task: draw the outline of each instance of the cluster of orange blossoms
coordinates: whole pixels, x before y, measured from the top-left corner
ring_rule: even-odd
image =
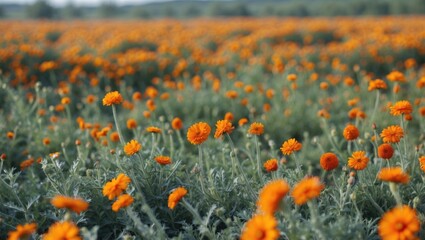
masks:
[[[129,177],[122,173],[120,173],[117,177],[113,179],[109,182],[104,185],[103,190],[103,195],[107,197],[110,201],[117,197],[119,198],[113,203],[112,208],[113,212],[117,212],[122,208],[124,208],[129,206],[133,203],[134,199],[130,195],[126,194],[122,194],[127,188],[131,180]]]

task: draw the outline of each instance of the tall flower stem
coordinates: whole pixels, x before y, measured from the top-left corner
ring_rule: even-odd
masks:
[[[389,184],[390,190],[395,199],[398,206],[402,206],[403,205],[401,195],[400,195],[397,183],[391,182]]]
[[[327,239],[322,231],[318,214],[318,208],[316,203],[315,200],[311,200],[307,202],[307,206],[308,205],[310,211],[311,219],[312,224],[315,231],[318,235],[318,239],[325,240]]]
[[[115,105],[112,105],[113,115],[114,120],[116,127],[120,140],[121,144],[124,145],[125,145],[125,142],[121,131],[117,120],[117,116],[116,109]]]
[[[204,181],[205,177],[204,169],[203,164],[203,157],[202,150],[201,146],[198,146],[198,159],[200,171],[200,179],[201,189],[203,193],[205,193],[205,189],[203,181]]]
[[[380,95],[380,91],[378,90],[376,90],[376,98],[375,102],[374,109],[371,116],[371,124],[375,123],[374,122],[375,116],[379,105]]]
[[[260,180],[262,180],[261,164],[260,155],[260,150],[258,138],[259,137],[255,136],[255,140],[256,154],[257,168],[257,172]]]

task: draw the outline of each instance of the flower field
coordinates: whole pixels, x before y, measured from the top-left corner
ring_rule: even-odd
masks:
[[[425,239],[425,27],[425,17],[352,18],[257,18],[130,21],[110,20],[82,21],[0,21],[0,118],[0,239],[240,239],[244,240],[307,239]]]

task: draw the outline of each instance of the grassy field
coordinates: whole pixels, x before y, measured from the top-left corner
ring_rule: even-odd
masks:
[[[0,239],[150,239],[424,239],[425,203],[425,94],[425,17],[350,18],[252,18],[132,21],[107,20],[87,21],[1,21],[0,50],[0,130],[3,136],[0,140]]]

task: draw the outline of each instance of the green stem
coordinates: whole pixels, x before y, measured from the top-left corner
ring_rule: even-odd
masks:
[[[115,105],[112,105],[113,115],[113,116],[117,130],[117,131],[119,135],[120,141],[122,145],[125,145],[125,142],[121,131],[118,123],[116,110]]]

